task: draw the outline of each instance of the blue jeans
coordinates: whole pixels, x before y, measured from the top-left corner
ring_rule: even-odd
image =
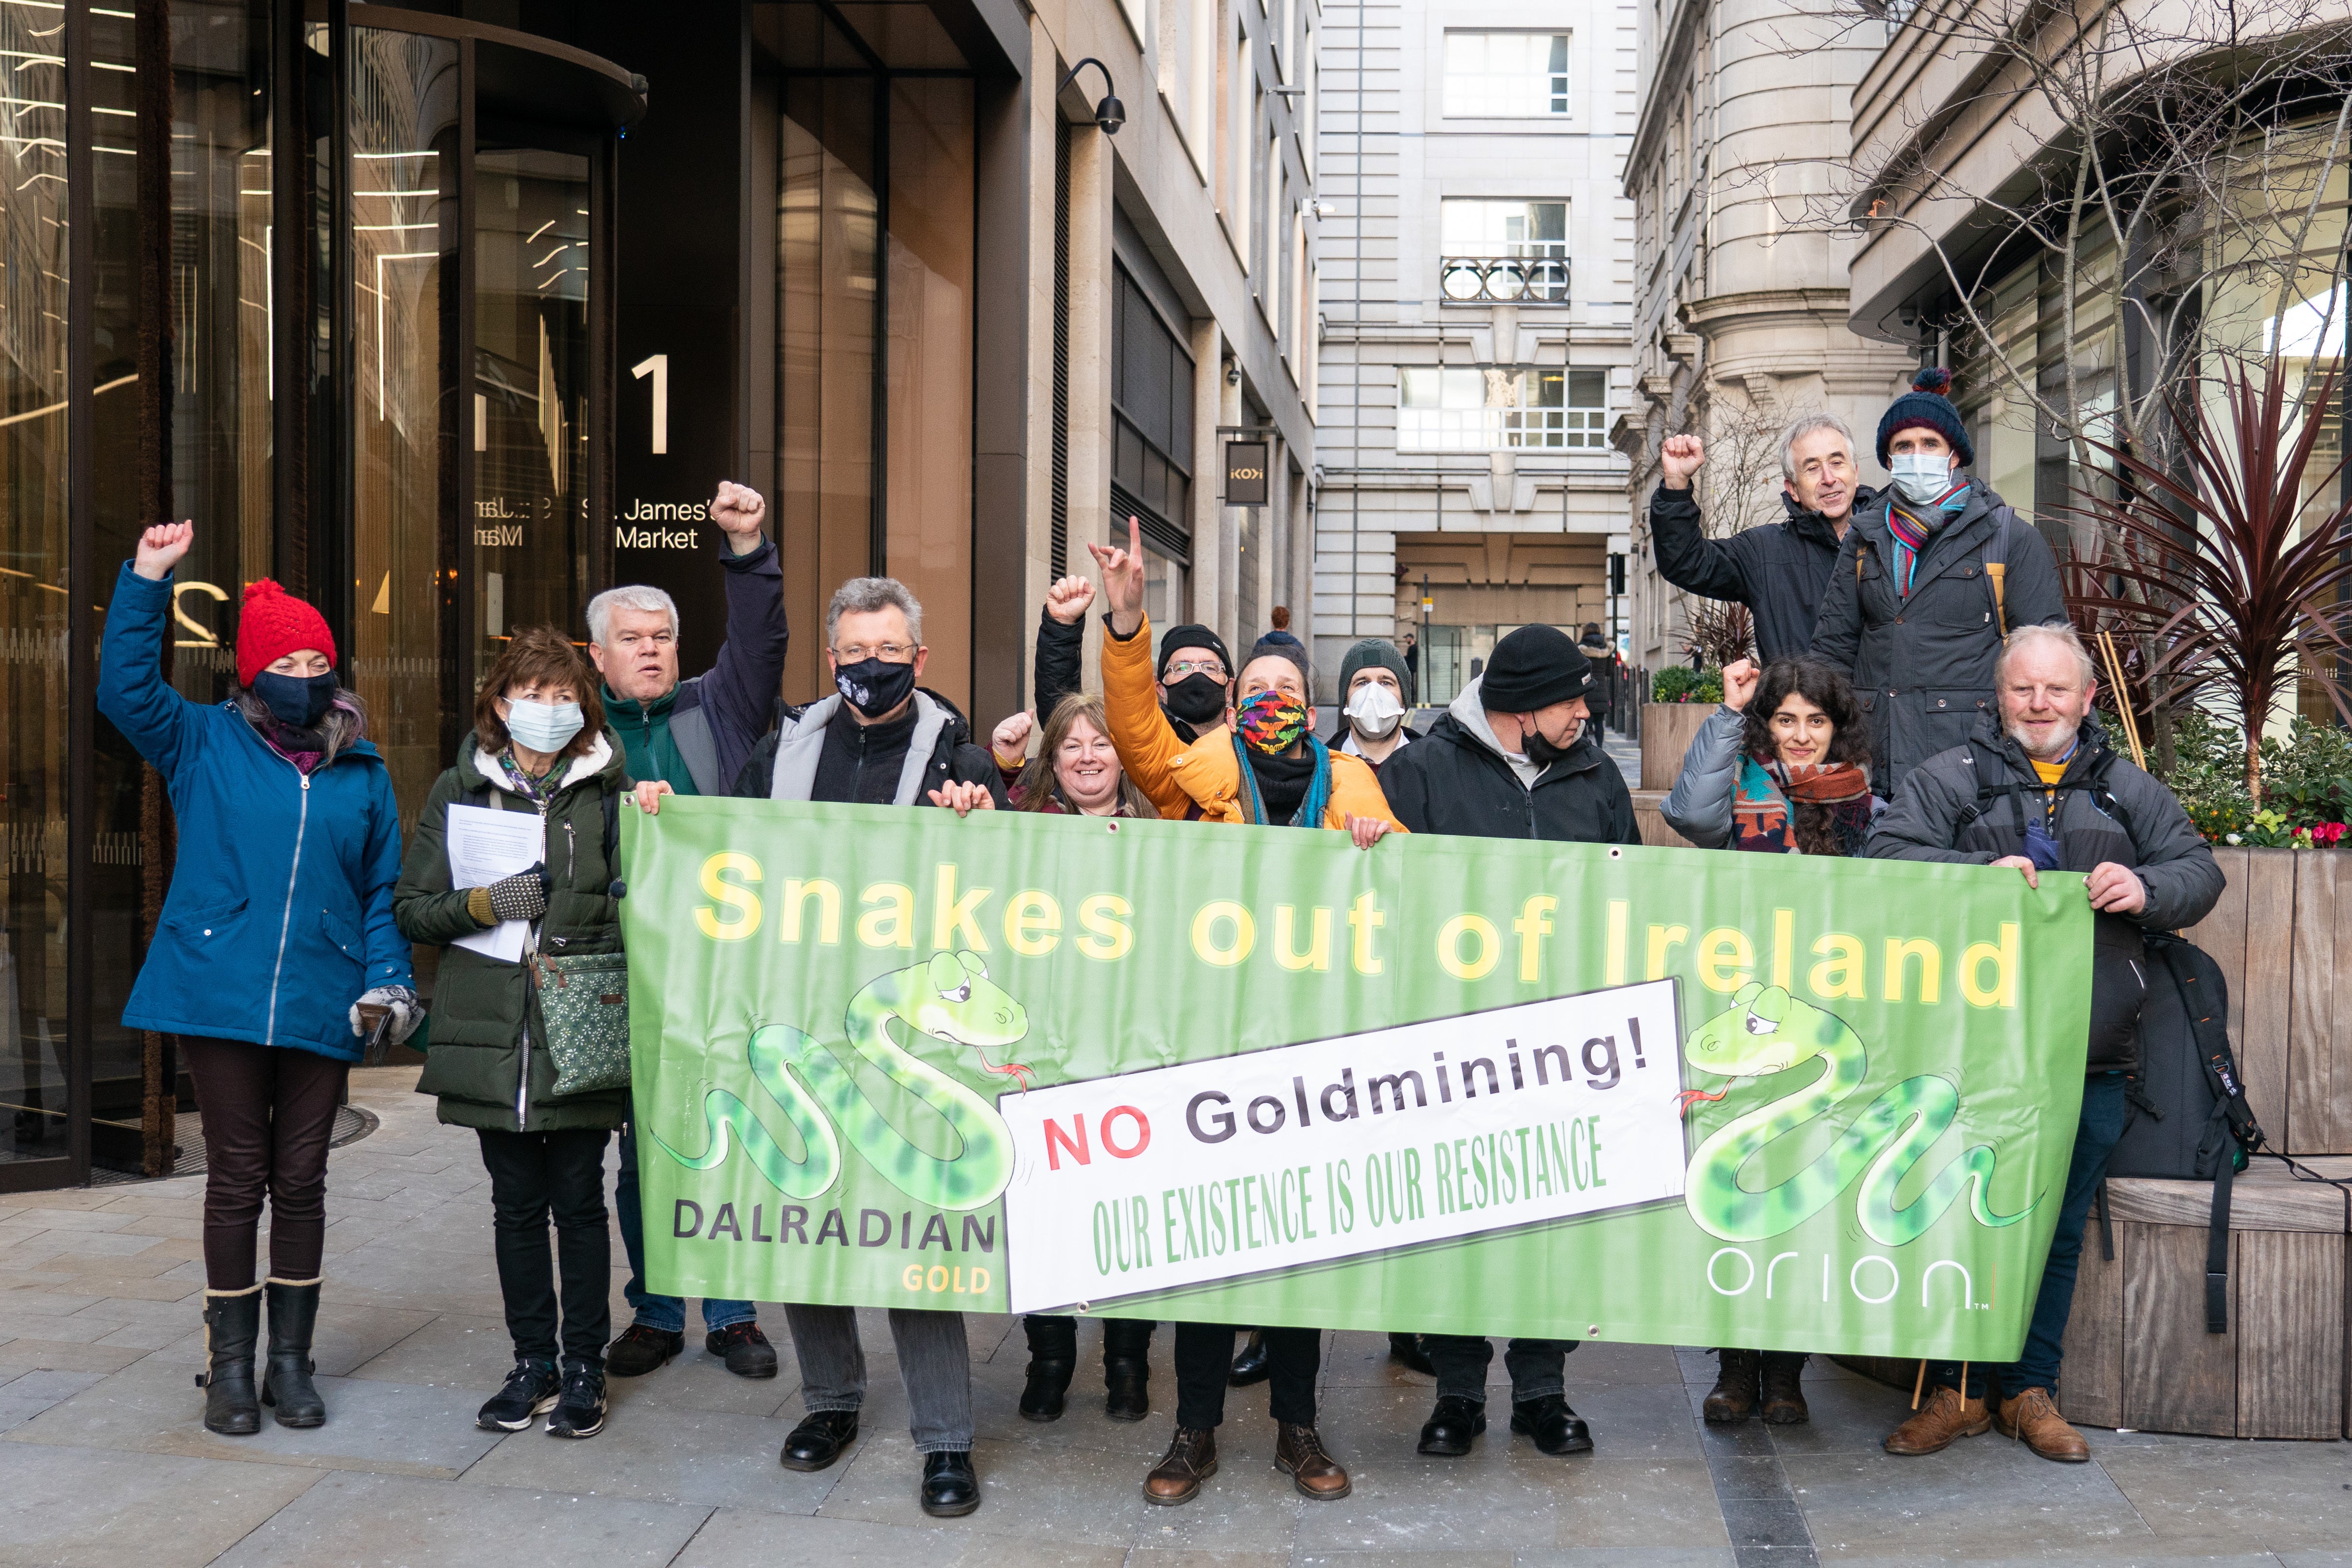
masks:
[[[2065,1329],[2069,1321],[2089,1210],[2113,1151],[2123,1131],[2127,1112],[2124,1075],[2118,1071],[2089,1075],[2085,1082],[2079,1126],[2059,1215],[2022,1352],[2018,1362],[2000,1367],[1967,1366],[1967,1396],[1981,1396],[1989,1373],[2004,1394],[2013,1394],[2036,1385],[2056,1392]],[[1961,1363],[1937,1363],[1930,1374],[1939,1386],[1961,1387]]]
[[[683,1332],[685,1322],[685,1302],[683,1298],[649,1293],[645,1287],[643,1226],[638,1189],[637,1153],[633,1125],[624,1126],[619,1142],[619,1169],[614,1199],[631,1273],[624,1292],[637,1324],[668,1332]],[[712,1331],[755,1320],[755,1307],[751,1301],[704,1299],[701,1314],[707,1330]]]

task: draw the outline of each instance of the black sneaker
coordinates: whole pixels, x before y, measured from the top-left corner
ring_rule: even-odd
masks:
[[[749,1379],[768,1379],[777,1376],[778,1358],[775,1351],[755,1321],[746,1321],[709,1331],[706,1338],[706,1352],[721,1358],[730,1373]]]
[[[683,1351],[684,1333],[660,1330],[635,1322],[610,1343],[605,1351],[605,1370],[611,1377],[631,1377],[644,1375],[658,1369]]]
[[[476,1421],[483,1430],[513,1432],[528,1427],[539,1415],[556,1405],[562,1384],[555,1363],[544,1359],[519,1357],[501,1391],[480,1408]]]
[[[564,1367],[560,1395],[545,1426],[548,1436],[584,1439],[597,1435],[604,1426],[607,1408],[606,1383],[603,1370],[579,1362],[568,1362]]]

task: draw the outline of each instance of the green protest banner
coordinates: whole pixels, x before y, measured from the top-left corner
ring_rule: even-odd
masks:
[[[2006,1361],[2020,1349],[2069,1163],[2084,1076],[2092,922],[2079,877],[1901,863],[1395,836],[1366,853],[1335,832],[672,797],[656,819],[624,813],[635,1109],[650,1283],[666,1292],[778,1300],[1709,1344]]]

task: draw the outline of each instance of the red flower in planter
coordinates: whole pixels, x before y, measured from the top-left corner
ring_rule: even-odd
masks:
[[[2347,824],[2340,822],[2329,822],[2315,825],[2309,831],[2315,843],[2322,847],[2334,847],[2339,845],[2347,830]]]

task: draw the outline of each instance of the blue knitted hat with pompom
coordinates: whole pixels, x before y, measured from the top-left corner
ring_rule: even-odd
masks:
[[[1910,391],[1895,400],[1880,421],[1876,437],[1876,455],[1880,468],[1891,468],[1889,447],[1893,437],[1906,428],[1925,427],[1941,434],[1958,456],[1962,467],[1973,466],[1976,454],[1958,411],[1947,396],[1952,374],[1941,366],[1920,370]]]

